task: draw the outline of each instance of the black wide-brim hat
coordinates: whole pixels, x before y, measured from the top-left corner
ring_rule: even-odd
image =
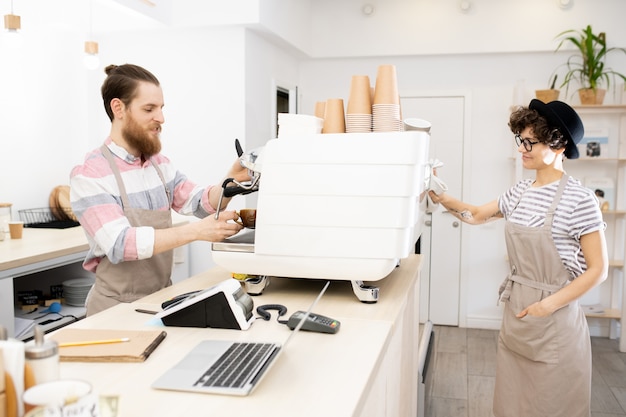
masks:
[[[559,101],[553,101],[546,103],[534,98],[529,104],[529,108],[536,111],[545,118],[550,126],[558,129],[567,140],[567,142],[564,154],[568,159],[575,159],[579,157],[579,153],[577,145],[582,139],[584,135],[584,126],[579,116],[575,110],[566,103]]]

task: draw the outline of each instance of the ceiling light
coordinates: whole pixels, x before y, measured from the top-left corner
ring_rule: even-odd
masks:
[[[375,9],[373,5],[368,3],[368,4],[363,5],[361,11],[362,9],[362,13],[367,16],[371,16],[374,13]]]
[[[84,52],[83,63],[86,68],[90,70],[95,70],[100,66],[100,62],[98,54],[99,50],[99,44],[95,41],[91,40],[84,43]],[[93,21],[93,1],[90,1],[90,12],[89,23],[90,39],[93,39],[92,29]]]
[[[557,3],[560,8],[565,10],[571,8],[573,5],[573,0],[557,0]]]
[[[22,37],[20,32],[21,26],[21,20],[20,16],[13,14],[13,2],[11,2],[11,13],[4,16],[4,25],[5,31],[3,35],[4,43],[11,47],[17,47],[21,46],[22,42]]]
[[[462,13],[463,12],[465,13],[469,12],[472,6],[472,5],[471,1],[467,0],[461,0],[458,2],[458,6]]]
[[[94,41],[86,41],[84,45],[84,50],[85,54],[83,58],[83,63],[87,69],[94,70],[98,68],[100,64],[98,53],[98,43]]]

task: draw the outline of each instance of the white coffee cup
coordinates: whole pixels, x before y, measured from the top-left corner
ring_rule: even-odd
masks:
[[[403,120],[404,128],[405,131],[421,131],[429,133],[432,125],[429,121],[423,119],[415,118],[408,118]]]
[[[91,412],[98,407],[96,396],[92,392],[92,387],[88,382],[79,380],[57,380],[36,385],[25,391],[23,395],[23,400],[26,412],[41,407],[45,408],[47,412],[46,416],[59,416],[70,415],[78,417],[91,416]]]

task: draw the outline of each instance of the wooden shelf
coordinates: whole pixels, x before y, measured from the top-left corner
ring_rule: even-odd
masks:
[[[604,215],[617,215],[617,216],[626,214],[626,211],[624,210],[608,210],[601,213]]]
[[[596,163],[601,162],[599,163],[616,162],[622,162],[626,161],[626,158],[616,157],[578,157],[580,158],[568,160],[568,162],[574,163],[574,164],[587,162]]]
[[[619,309],[615,309],[611,308],[612,309],[606,309],[605,308],[604,313],[585,313],[586,318],[592,318],[613,319],[620,320],[621,318],[621,313]]]
[[[620,104],[614,105],[573,105],[572,107],[580,114],[599,114],[603,115],[610,114],[619,114],[626,113],[626,105]]]

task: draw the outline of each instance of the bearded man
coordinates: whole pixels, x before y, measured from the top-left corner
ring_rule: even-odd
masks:
[[[122,302],[131,302],[170,285],[173,262],[173,249],[194,241],[220,241],[237,233],[243,227],[236,223],[238,216],[234,211],[223,211],[215,218],[222,186],[201,187],[176,170],[170,160],[161,153],[160,133],[164,120],[163,110],[164,102],[162,89],[157,78],[144,68],[130,64],[106,66],[107,76],[101,88],[103,103],[111,124],[111,130],[103,145],[87,154],[84,163],[74,168],[70,177],[72,210],[85,231],[90,248],[82,267],[96,274],[96,280],[86,300],[87,315],[91,315]],[[171,209],[183,215],[194,215],[202,220],[172,228]],[[247,171],[236,159],[226,176],[241,182],[249,179]],[[230,199],[224,199],[221,206],[225,208]]]

